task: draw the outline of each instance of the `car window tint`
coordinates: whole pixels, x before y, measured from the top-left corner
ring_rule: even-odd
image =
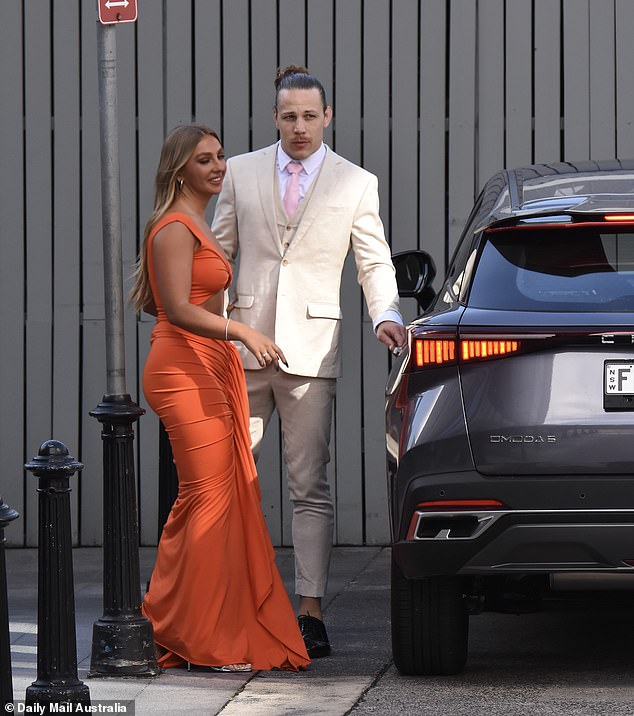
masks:
[[[469,278],[472,261],[470,258],[474,253],[474,235],[464,231],[461,241],[458,245],[449,267],[443,289],[439,292],[437,304],[443,303],[450,305],[459,299],[462,287]]]
[[[498,229],[487,232],[469,292],[468,305],[473,307],[518,310],[578,311],[634,311],[634,233],[620,233],[597,228],[567,226],[563,227],[543,228],[538,230],[518,229]]]

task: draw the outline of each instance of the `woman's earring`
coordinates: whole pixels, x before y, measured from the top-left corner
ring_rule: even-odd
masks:
[[[178,178],[180,179],[177,179],[178,190],[181,191],[183,187],[184,181],[182,178]]]

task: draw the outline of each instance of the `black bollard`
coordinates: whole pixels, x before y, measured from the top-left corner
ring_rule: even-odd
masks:
[[[37,680],[26,689],[26,704],[31,707],[35,704],[73,704],[90,705],[89,687],[77,678],[76,632],[70,508],[70,493],[69,478],[84,466],[72,458],[64,444],[54,439],[43,442],[37,455],[24,467],[39,478],[38,495],[38,623],[37,646]]]
[[[0,705],[4,711],[8,711],[5,706],[13,701],[12,676],[10,644],[8,605],[6,570],[4,528],[20,515],[4,503],[0,496]]]
[[[93,634],[90,677],[124,676],[153,677],[159,674],[151,622],[141,613],[141,601],[138,524],[133,447],[134,432],[131,425],[145,412],[126,395],[104,397],[103,401],[89,413],[102,423],[104,489],[104,543],[103,548],[104,570],[103,581],[104,595],[104,616],[93,624]]]

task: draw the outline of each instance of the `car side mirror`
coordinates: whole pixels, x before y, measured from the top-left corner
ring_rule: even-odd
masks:
[[[435,265],[431,255],[421,250],[410,250],[396,253],[392,255],[392,260],[396,270],[396,280],[400,297],[412,297],[416,299],[421,310],[425,310],[430,305],[436,294],[431,285],[436,275]]]

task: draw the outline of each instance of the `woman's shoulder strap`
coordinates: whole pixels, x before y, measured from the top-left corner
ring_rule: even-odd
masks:
[[[198,240],[200,242],[204,236],[195,220],[187,214],[180,212],[168,212],[154,224],[150,233],[150,237],[152,238],[163,228],[170,223],[179,222],[185,225]]]

